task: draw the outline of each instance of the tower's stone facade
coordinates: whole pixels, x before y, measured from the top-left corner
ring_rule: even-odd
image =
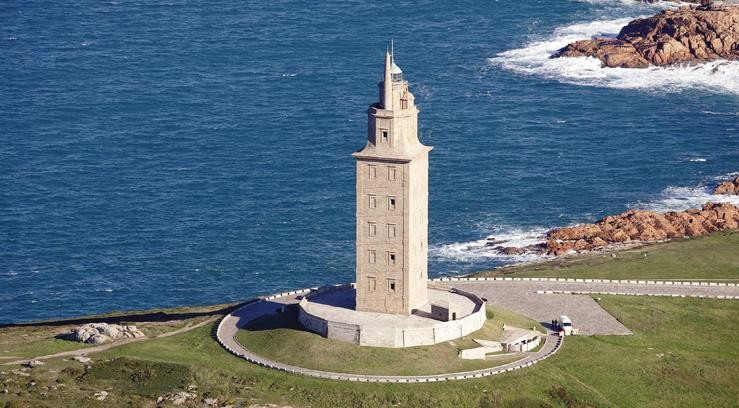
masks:
[[[408,314],[427,303],[428,199],[428,153],[432,148],[420,143],[417,133],[418,112],[401,70],[395,63],[391,54],[386,53],[383,80],[379,82],[379,102],[372,105],[368,111],[368,139],[365,148],[353,154],[356,160],[356,310],[397,314]]]

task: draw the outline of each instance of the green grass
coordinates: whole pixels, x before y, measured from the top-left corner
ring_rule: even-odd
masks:
[[[739,281],[739,232],[720,232],[708,236],[647,245],[643,247],[608,253],[597,253],[569,256],[542,263],[501,268],[491,271],[478,273],[473,276],[557,277],[609,279],[647,279]]]
[[[11,361],[23,358],[27,358],[83,348],[92,346],[84,344],[57,338],[55,336],[68,333],[72,326],[50,327],[22,327],[4,328],[0,329],[0,364],[4,361]]]
[[[739,330],[739,302],[722,300],[603,296],[600,303],[635,333],[631,336],[568,337],[559,353],[534,367],[484,379],[457,382],[407,385],[395,384],[363,384],[313,379],[260,368],[227,353],[211,337],[211,327],[203,327],[184,334],[116,348],[94,356],[98,359],[126,358],[103,364],[103,368],[95,374],[87,374],[80,363],[57,361],[31,371],[33,378],[0,374],[0,389],[9,388],[9,394],[0,394],[0,402],[21,401],[28,406],[154,406],[153,397],[140,389],[130,361],[143,361],[151,379],[158,376],[157,371],[170,372],[166,385],[153,390],[151,395],[172,391],[189,382],[197,386],[199,396],[209,396],[243,405],[260,402],[317,407],[520,407],[658,407],[693,406],[736,407],[739,390],[739,346],[734,337]],[[92,392],[107,388],[111,394],[103,404],[91,399]],[[59,378],[66,386],[63,391],[43,391],[45,387],[57,384]],[[36,387],[27,387],[30,380],[37,381]],[[64,367],[71,367],[71,372],[59,371]]]
[[[212,327],[205,326],[180,335],[121,346],[93,356],[92,369],[73,361],[51,360],[45,365],[28,371],[26,376],[15,373],[20,367],[0,366],[0,407],[23,406],[43,407],[74,406],[98,407],[155,406],[156,396],[195,385],[199,397],[217,397],[219,402],[247,406],[256,403],[288,404],[294,407],[607,407],[734,407],[739,405],[739,343],[735,340],[739,329],[739,302],[726,300],[603,296],[598,302],[634,333],[630,336],[575,336],[567,338],[562,349],[554,356],[530,368],[488,378],[456,382],[425,384],[370,384],[321,380],[273,371],[250,364],[226,352],[212,337]],[[599,255],[560,260],[549,264],[507,269],[521,276],[545,276],[622,279],[684,279],[739,280],[739,233],[720,233],[708,237],[654,245],[641,249],[617,253],[616,259]],[[69,322],[58,322],[51,326],[0,327],[0,349],[22,354],[48,351],[59,346],[44,344],[53,327],[60,327]],[[526,322],[517,322],[503,310],[490,310],[490,316],[526,328]],[[110,393],[105,402],[94,401],[92,395],[103,388]],[[494,326],[486,326],[486,336],[496,336]]]
[[[192,382],[193,376],[189,366],[185,364],[167,363],[119,357],[115,359],[92,365],[90,369],[85,372],[81,379],[84,382],[104,382],[107,388],[113,388],[122,392],[145,396],[154,396],[161,395],[175,389],[184,389]]]
[[[544,332],[543,327],[533,320],[501,308],[491,308],[487,311],[490,318],[480,330],[460,339],[429,346],[422,346],[399,349],[364,347],[322,337],[318,335],[304,330],[298,321],[295,312],[266,316],[252,322],[237,334],[237,340],[248,349],[273,360],[301,367],[336,372],[367,374],[406,375],[434,374],[475,370],[504,364],[523,358],[523,356],[510,356],[497,358],[493,361],[477,360],[463,360],[458,357],[458,349],[480,347],[472,339],[500,340],[502,333],[502,324],[526,328],[535,327]]]
[[[104,321],[111,323],[130,325],[135,325],[150,337],[176,330],[188,325],[194,325],[214,316],[235,305],[227,304],[196,307],[187,307],[126,313],[122,312],[114,312],[98,315],[65,320],[5,325],[0,325],[0,362],[29,358],[85,348],[92,347],[93,345],[66,340],[60,337],[69,333],[71,329],[85,323]]]

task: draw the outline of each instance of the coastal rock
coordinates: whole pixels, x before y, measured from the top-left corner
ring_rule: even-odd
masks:
[[[586,224],[570,227],[553,229],[547,233],[547,253],[553,255],[562,255],[572,251],[586,251],[602,248],[610,244],[635,241],[642,242],[699,236],[718,231],[739,229],[739,207],[726,203],[709,203],[698,209],[691,209],[681,212],[658,213],[651,211],[632,210],[616,215],[606,217],[593,224]]]
[[[550,58],[587,56],[598,58],[605,67],[638,68],[645,68],[651,65],[663,66],[684,63],[712,61],[718,59],[739,60],[739,6],[717,5],[707,5],[683,7],[676,10],[666,10],[652,17],[634,20],[624,27],[615,39],[605,38],[596,38],[574,42],[556,52]]]
[[[75,361],[85,364],[91,363],[92,361],[92,359],[88,357],[82,356],[76,356],[72,359]]]
[[[563,57],[579,57],[586,56],[598,58],[602,61],[604,66],[610,67],[629,68],[645,68],[649,66],[649,62],[640,54],[633,45],[624,41],[617,39],[612,39],[596,38],[596,39],[576,41],[559,50],[552,58]]]
[[[198,394],[184,391],[179,391],[174,393],[163,396],[157,397],[157,404],[162,404],[167,401],[173,405],[181,405],[187,402],[196,398]]]
[[[102,344],[110,341],[114,341],[119,339],[144,337],[146,335],[135,326],[131,326],[101,323],[89,323],[72,329],[69,337],[71,340],[81,342],[92,344]]]
[[[488,237],[485,244],[486,247],[497,246],[504,243],[508,242],[508,240],[499,240],[494,237]]]
[[[527,249],[523,248],[515,247],[505,247],[499,246],[494,248],[497,251],[502,254],[507,255],[520,255],[524,254],[528,252]]]
[[[713,191],[712,194],[717,195],[739,195],[739,177],[737,177],[733,180],[721,182]]]
[[[29,368],[34,368],[45,364],[45,363],[39,360],[31,360],[27,362],[23,365]]]

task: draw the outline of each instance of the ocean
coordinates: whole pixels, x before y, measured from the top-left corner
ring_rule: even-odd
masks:
[[[385,49],[392,38],[396,56],[420,108],[420,140],[434,148],[430,156],[430,276],[457,275],[535,259],[531,256],[502,256],[483,246],[489,235],[519,246],[537,242],[548,228],[594,221],[605,215],[635,208],[662,210],[692,208],[714,199],[707,192],[717,181],[739,173],[739,62],[718,61],[700,66],[635,70],[603,68],[593,59],[547,59],[550,54],[569,42],[595,35],[614,36],[629,20],[675,4],[648,5],[635,1],[324,1],[94,1],[56,2],[9,0],[0,7],[0,322],[17,322],[125,310],[230,302],[279,291],[354,280],[354,152],[366,143],[366,108],[376,100]]]

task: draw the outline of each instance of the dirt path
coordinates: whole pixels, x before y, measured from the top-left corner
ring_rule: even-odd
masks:
[[[41,356],[16,360],[8,362],[2,362],[0,365],[18,365],[33,360],[44,360],[65,357],[75,357],[108,350],[112,348],[128,344],[161,338],[165,338],[187,332],[214,322],[219,318],[217,316],[196,324],[188,326],[169,332],[150,337],[147,336],[143,337],[126,339],[98,346],[78,349]]]

